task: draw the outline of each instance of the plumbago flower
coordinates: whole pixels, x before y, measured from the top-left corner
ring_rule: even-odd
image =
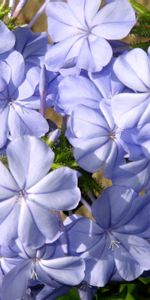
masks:
[[[68,238],[70,253],[84,257],[86,264],[86,274],[84,280],[91,285],[96,286],[104,286],[117,271],[121,278],[127,281],[133,280],[141,275],[144,270],[148,270],[150,267],[150,244],[147,240],[150,236],[149,228],[150,222],[150,196],[145,197],[141,197],[131,189],[128,189],[124,187],[114,186],[105,190],[100,198],[97,199],[92,205],[92,214],[95,222],[86,218],[75,215],[72,216],[65,221]],[[78,235],[77,239],[73,238]]]
[[[84,69],[93,72],[99,71],[110,62],[113,52],[108,40],[115,40],[121,39],[128,35],[128,34],[136,22],[134,10],[127,0],[117,0],[111,1],[102,7],[102,1],[98,0],[68,0],[67,3],[61,2],[50,2],[47,6],[46,12],[48,17],[48,31],[52,39],[55,44],[50,47],[46,55],[46,62],[49,69],[53,71],[57,71],[61,68],[71,67],[76,65],[77,69]]]
[[[15,140],[8,145],[6,152],[8,160],[9,170],[1,163],[0,166],[0,244],[7,244],[18,236],[24,245],[36,247],[40,247],[44,242],[48,243],[58,239],[62,232],[61,221],[60,214],[55,211],[66,210],[70,210],[76,207],[80,200],[80,192],[77,186],[77,173],[74,171],[66,167],[60,168],[47,174],[54,160],[54,154],[48,146],[37,138],[28,136],[24,136]]]
[[[120,143],[120,131],[118,131],[111,114],[111,109],[109,101],[101,101],[98,109],[93,109],[89,107],[82,105],[78,105],[74,110],[69,120],[66,135],[69,141],[74,147],[74,156],[77,161],[82,168],[89,172],[95,172],[101,168],[103,170],[106,177],[111,178],[114,168],[124,162],[124,157],[125,153]]]
[[[112,180],[113,184],[117,185],[124,186],[132,188],[137,192],[148,192],[150,188],[150,161],[147,159],[143,159],[141,160],[140,160],[121,165],[115,169],[113,173]]]
[[[15,244],[14,251],[14,258],[13,256],[10,262],[10,265],[13,264],[13,267],[4,277],[2,285],[2,300],[8,300],[21,299],[25,296],[27,288],[32,285],[43,283],[47,285],[54,286],[67,285],[72,286],[77,285],[83,280],[84,276],[85,265],[83,259],[78,257],[68,256],[64,256],[63,252],[59,252],[59,256],[55,253],[56,249],[56,244],[46,245],[43,246],[39,249],[33,249],[23,246],[18,240],[16,246]]]
[[[112,59],[109,65],[107,66],[100,72],[89,74],[82,72],[82,77],[80,73],[80,76],[68,76],[61,81],[58,87],[58,92],[59,96],[56,102],[56,110],[59,111],[59,109],[65,114],[70,115],[77,105],[81,104],[85,105],[94,109],[99,107],[99,104],[102,99],[109,99],[111,100],[113,96],[124,91],[124,86],[117,78],[113,70],[113,65],[116,59]],[[78,91],[77,89],[78,86]]]
[[[128,153],[131,160],[140,159],[145,157],[150,158],[150,153],[149,149],[150,141],[150,134],[149,136],[150,128],[150,58],[143,49],[134,49],[118,57],[113,66],[116,75],[122,83],[132,90],[130,93],[121,93],[113,97],[112,102],[112,112],[116,123],[122,130],[121,139],[124,147]]]
[[[48,36],[46,32],[38,33],[33,32],[28,28],[18,27],[13,31],[16,41],[14,46],[14,50],[16,50],[22,54],[24,58],[25,62],[28,67],[30,67],[34,65],[39,66],[43,63],[44,59],[44,56],[46,52],[48,40]]]
[[[1,71],[0,78],[0,117],[1,121],[0,134],[0,149],[5,145],[8,138],[13,139],[17,137],[25,134],[34,135],[39,137],[45,134],[48,130],[48,126],[47,122],[40,113],[36,111],[39,107],[40,104],[39,97],[35,95],[35,91],[37,86],[39,82],[39,74],[40,70],[39,67],[34,66],[28,69],[27,70],[22,55],[17,51],[12,51],[7,57],[4,61],[0,61],[0,67]]]
[[[0,45],[0,57],[1,59],[1,54],[3,54],[7,52],[8,51],[12,50],[13,46],[14,48],[15,42],[15,37],[14,35],[1,20],[0,22],[0,36],[1,40]]]

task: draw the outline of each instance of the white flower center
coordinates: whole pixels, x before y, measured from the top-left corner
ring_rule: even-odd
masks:
[[[113,252],[117,246],[118,249],[119,247],[120,249],[120,242],[116,240],[111,240],[110,243],[109,250],[110,248]]]
[[[17,202],[20,204],[23,204],[21,203],[25,202],[27,195],[26,196],[26,191],[25,190],[21,190],[20,192],[19,190]]]

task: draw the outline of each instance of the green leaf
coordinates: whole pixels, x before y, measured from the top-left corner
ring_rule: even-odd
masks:
[[[139,280],[141,282],[145,285],[150,285],[150,278],[140,277]]]
[[[135,43],[130,46],[133,48],[142,48],[143,50],[147,50],[147,49],[150,45],[150,41],[146,42],[143,42]]]
[[[8,165],[7,157],[3,155],[0,155],[0,162],[2,162],[5,166],[9,166]]]
[[[131,4],[137,13],[142,16],[149,17],[150,17],[150,11],[143,5],[139,3],[135,0],[129,0]]]
[[[0,17],[1,21],[5,16],[7,16],[10,11],[10,8],[6,8],[2,6],[0,6]]]
[[[68,294],[62,297],[56,298],[59,300],[80,300],[79,296],[78,295],[77,289],[75,288],[73,288]]]

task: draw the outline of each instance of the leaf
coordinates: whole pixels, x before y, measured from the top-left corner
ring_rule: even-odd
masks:
[[[68,294],[62,297],[59,297],[58,300],[80,300],[79,295],[78,297],[77,289],[75,288],[73,288]]]
[[[139,15],[143,15],[147,17],[150,17],[150,11],[143,5],[139,3],[135,0],[129,0],[131,4],[135,10]]]

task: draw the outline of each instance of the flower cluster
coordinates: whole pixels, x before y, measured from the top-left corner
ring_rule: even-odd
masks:
[[[81,300],[93,299],[97,288],[105,286],[111,280],[132,281],[150,269],[150,134],[150,46],[147,52],[139,48],[132,49],[121,40],[128,35],[136,23],[135,12],[128,0],[84,0],[69,0],[67,1],[46,1],[28,25],[9,30],[2,20],[0,23],[0,157],[7,160],[5,164],[0,161],[0,300],[53,300],[68,292],[72,287],[76,286]],[[100,170],[112,182],[112,186],[105,189],[99,196],[87,194],[92,201],[91,205],[83,198],[84,194],[78,183],[83,172],[90,175]],[[48,24],[48,33],[34,33],[30,28],[43,10],[45,10]],[[61,131],[45,118],[48,107],[54,110],[63,117],[63,125]],[[15,1],[10,2],[9,16],[15,19],[28,1],[21,1],[15,6]],[[73,212],[82,203],[89,209],[90,219]],[[69,156],[59,165],[58,152],[60,159],[66,155],[66,145],[68,145]],[[60,142],[62,135],[66,143],[59,154]],[[52,39],[52,43],[48,44],[48,36]],[[75,169],[70,169],[70,156],[72,165]]]

